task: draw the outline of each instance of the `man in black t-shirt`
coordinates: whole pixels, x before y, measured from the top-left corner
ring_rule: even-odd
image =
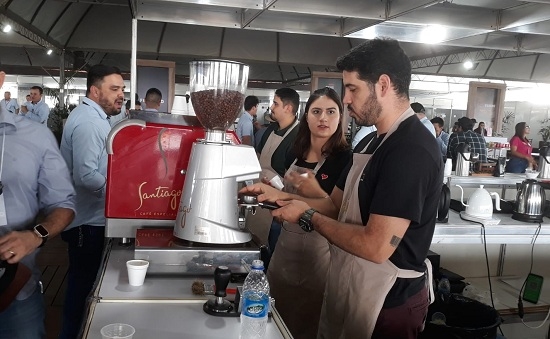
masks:
[[[343,103],[347,105],[350,116],[361,126],[376,125],[377,133],[368,145],[354,154],[353,161],[344,173],[328,199],[311,199],[278,193],[259,185],[247,189],[262,194],[258,200],[277,199],[282,207],[272,212],[274,216],[293,222],[299,222],[304,230],[314,229],[331,242],[331,265],[328,278],[319,333],[319,338],[415,338],[422,329],[429,304],[424,261],[430,246],[435,226],[436,210],[442,188],[443,164],[436,141],[415,115],[409,105],[409,86],[411,78],[411,67],[409,59],[396,41],[391,39],[373,39],[355,47],[346,55],[338,59],[337,66],[343,73],[345,92]],[[334,220],[335,210],[339,210],[338,220]],[[283,201],[291,198],[300,200]]]

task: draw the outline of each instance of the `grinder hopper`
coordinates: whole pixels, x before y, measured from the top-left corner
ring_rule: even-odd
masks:
[[[183,192],[174,228],[174,235],[179,238],[190,241],[211,244],[233,244],[251,241],[251,235],[244,227],[244,222],[239,222],[239,210],[237,196],[239,182],[257,179],[261,170],[254,148],[246,145],[235,145],[226,140],[226,130],[238,115],[242,106],[248,78],[248,66],[240,63],[216,60],[190,62],[190,88],[192,104],[198,119],[206,129],[206,137],[196,141],[193,145],[185,180]]]

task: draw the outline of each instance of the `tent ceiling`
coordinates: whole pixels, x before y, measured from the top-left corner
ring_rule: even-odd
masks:
[[[388,36],[398,39],[412,60],[415,73],[474,78],[480,77],[524,81],[550,82],[550,0],[449,0],[445,1],[423,0],[134,0],[0,0],[0,23],[11,23],[17,34],[0,34],[0,67],[23,74],[55,73],[60,63],[58,57],[44,55],[44,47],[66,52],[67,68],[78,69],[86,63],[93,64],[101,62],[116,65],[126,72],[130,70],[131,19],[134,15],[138,20],[138,58],[176,61],[179,80],[188,75],[188,61],[197,58],[221,58],[244,61],[251,65],[250,79],[261,82],[294,85],[307,80],[312,71],[333,70],[336,58],[365,39],[377,36]],[[461,64],[466,60],[473,60],[474,68],[466,71]],[[426,31],[431,29],[439,33],[438,38],[426,37]]]

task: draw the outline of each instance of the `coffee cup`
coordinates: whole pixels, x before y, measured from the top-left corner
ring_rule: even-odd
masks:
[[[133,260],[129,260],[126,264],[128,273],[129,283],[132,286],[141,286],[143,285],[147,270],[149,265],[149,261],[138,259]]]
[[[269,181],[270,185],[280,190],[282,190],[284,186],[284,185],[281,179],[278,175],[276,175],[270,180]]]

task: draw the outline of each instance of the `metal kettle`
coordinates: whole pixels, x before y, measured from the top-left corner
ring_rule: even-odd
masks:
[[[539,153],[540,154],[539,159],[539,172],[540,170],[539,178],[546,179],[550,179],[550,147],[546,146],[544,146],[540,148]]]
[[[517,192],[515,206],[513,213],[512,218],[516,220],[528,222],[542,222],[543,220],[544,211],[546,200],[544,189],[537,180],[531,179],[527,179],[522,182],[517,184]]]

